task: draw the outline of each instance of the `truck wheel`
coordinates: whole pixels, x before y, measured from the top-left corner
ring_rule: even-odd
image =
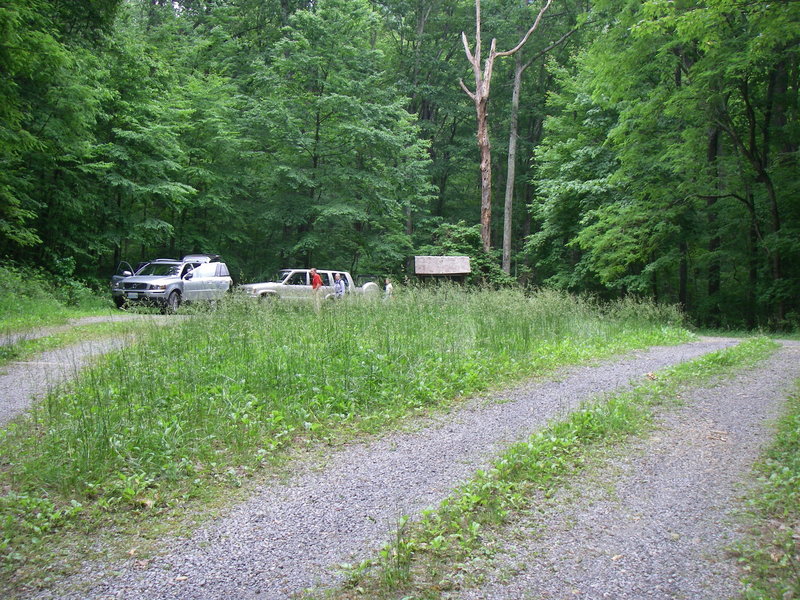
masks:
[[[170,314],[174,314],[178,309],[181,303],[181,297],[180,292],[176,291],[172,291],[169,295],[166,303],[165,312]]]

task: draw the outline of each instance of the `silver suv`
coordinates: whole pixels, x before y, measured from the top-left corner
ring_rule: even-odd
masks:
[[[173,312],[184,302],[219,299],[232,287],[232,279],[225,263],[219,261],[219,255],[194,254],[185,256],[182,260],[168,259],[156,259],[141,266],[134,275],[129,271],[123,271],[122,276],[116,276],[112,281],[112,295],[117,306],[121,307],[125,304],[148,304],[160,306],[165,312]]]

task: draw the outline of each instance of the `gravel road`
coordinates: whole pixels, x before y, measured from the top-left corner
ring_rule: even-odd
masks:
[[[336,583],[335,565],[359,560],[380,547],[402,515],[413,515],[436,504],[508,445],[523,438],[597,394],[618,390],[654,371],[738,343],[733,339],[708,338],[675,347],[658,347],[594,365],[564,370],[552,381],[535,381],[491,397],[475,399],[462,408],[411,431],[393,433],[371,442],[351,445],[332,453],[323,464],[312,460],[299,465],[291,479],[268,484],[225,516],[189,536],[166,542],[163,553],[147,561],[133,559],[119,564],[88,564],[80,574],[64,580],[39,598],[106,598],[145,599],[288,598],[308,587]],[[667,416],[660,434],[645,444],[661,444],[619,458],[620,497],[626,500],[618,518],[610,519],[601,502],[615,503],[616,494],[604,499],[589,483],[584,498],[568,508],[586,512],[587,527],[609,530],[619,522],[620,549],[612,549],[596,532],[582,533],[567,543],[554,536],[580,531],[566,512],[553,522],[553,562],[535,566],[542,550],[522,543],[508,552],[511,561],[522,555],[532,570],[519,572],[511,582],[449,596],[468,598],[705,598],[705,586],[735,580],[728,568],[685,567],[685,561],[669,561],[651,577],[643,575],[670,555],[694,548],[704,560],[705,549],[729,534],[718,532],[720,516],[733,498],[733,482],[741,480],[770,429],[764,423],[775,414],[792,379],[800,376],[797,344],[788,346],[752,380],[766,382],[763,386],[739,384],[701,392],[681,415],[685,423]],[[580,575],[558,578],[564,555],[586,571]],[[649,595],[620,595],[636,581],[635,568]],[[707,521],[689,519],[697,511],[711,511]],[[540,583],[552,579],[552,589]]]
[[[101,315],[70,319],[67,324],[41,328],[19,332],[0,334],[0,346],[15,344],[21,341],[35,339],[56,334],[67,331],[77,326],[106,322],[130,321],[139,320],[153,320],[164,319],[167,317],[156,315],[128,314],[119,314],[115,315]]]
[[[800,343],[790,342],[765,365],[712,388],[687,390],[683,409],[662,414],[656,432],[610,457],[600,469],[592,469],[546,504],[541,504],[514,525],[515,534],[507,539],[507,548],[483,574],[489,581],[477,590],[461,591],[446,597],[464,600],[585,599],[646,600],[655,599],[726,600],[739,597],[737,562],[726,554],[726,548],[742,536],[737,517],[753,464],[766,442],[771,439],[772,427],[800,373]]]
[[[67,347],[41,353],[29,360],[12,362],[0,367],[0,428],[16,416],[28,409],[34,399],[41,398],[51,389],[61,383],[74,377],[77,372],[98,356],[120,347],[126,343],[127,338],[118,336],[110,339],[90,340]],[[0,345],[9,345],[23,340],[39,338],[65,331],[76,326],[102,322],[144,320],[161,324],[166,323],[168,318],[160,315],[144,315],[126,314],[122,315],[97,316],[71,320],[69,324],[39,329],[22,333],[8,334],[0,338]]]
[[[75,345],[42,353],[30,360],[12,362],[0,368],[0,422],[0,426],[4,426],[13,418],[28,409],[34,399],[43,397],[48,391],[60,383],[73,378],[79,370],[85,366],[95,357],[122,346],[124,341],[121,337],[111,339],[86,341]]]

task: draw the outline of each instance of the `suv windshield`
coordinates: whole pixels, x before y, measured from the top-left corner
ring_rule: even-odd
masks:
[[[178,276],[181,264],[171,263],[151,263],[143,268],[137,275],[142,276]]]

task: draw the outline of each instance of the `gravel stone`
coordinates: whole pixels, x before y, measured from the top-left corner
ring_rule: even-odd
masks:
[[[489,582],[475,590],[463,590],[443,597],[465,600],[582,599],[651,600],[669,599],[726,600],[740,596],[740,570],[725,549],[743,536],[736,513],[744,508],[742,496],[751,480],[752,465],[774,433],[772,427],[800,374],[800,343],[790,341],[766,364],[715,387],[687,390],[684,407],[661,414],[655,433],[628,445],[599,469],[592,469],[546,504],[542,502],[516,524],[516,536],[506,538],[506,549],[483,575]]]
[[[13,361],[0,367],[0,427],[4,426],[18,415],[26,411],[36,399],[41,399],[49,391],[58,385],[75,377],[78,372],[98,356],[119,348],[129,341],[126,337],[117,337],[109,339],[90,340],[66,347],[38,354],[33,359],[22,361]],[[25,340],[39,338],[65,331],[75,326],[93,323],[116,321],[146,320],[166,324],[165,317],[152,315],[132,315],[98,316],[71,320],[69,325],[46,328],[16,334],[6,335],[0,340],[0,345],[8,345]]]
[[[40,593],[39,598],[105,598],[143,599],[288,598],[309,587],[338,582],[337,565],[366,558],[383,544],[401,517],[435,506],[457,486],[471,477],[477,469],[486,468],[499,452],[598,395],[626,388],[649,373],[739,343],[733,338],[706,338],[676,347],[656,347],[592,365],[565,369],[550,381],[531,381],[512,390],[470,400],[459,408],[411,431],[401,431],[332,452],[322,463],[301,463],[289,481],[266,484],[248,500],[214,522],[185,537],[164,541],[164,552],[144,563],[133,558],[117,564],[90,563],[78,574],[61,581],[54,589]],[[627,548],[613,566],[626,568],[633,557],[658,551],[672,532],[689,542],[697,537],[691,530],[658,524],[651,538],[641,538],[641,547]],[[684,457],[674,456],[671,463],[680,475]],[[654,464],[648,478],[656,481],[662,467]],[[633,507],[630,515],[647,514],[647,507]],[[668,575],[678,582],[683,573],[676,570]],[[648,496],[657,500],[662,492],[653,489]],[[616,588],[599,586],[614,596]],[[599,545],[596,551],[606,555],[609,551]],[[602,511],[597,518],[607,523]],[[714,428],[728,431],[726,424]]]

